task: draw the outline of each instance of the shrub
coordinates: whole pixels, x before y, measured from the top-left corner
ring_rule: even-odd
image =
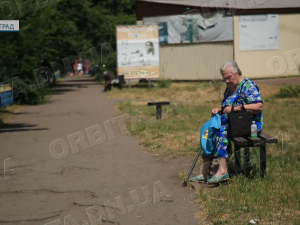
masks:
[[[36,89],[32,91],[30,90],[31,82],[29,79],[25,80],[26,79],[23,80],[19,79],[21,80],[16,80],[13,84],[13,89],[14,103],[19,104],[26,104],[30,105],[41,104],[45,103],[47,101],[45,97],[46,97],[47,94],[51,94],[51,89],[47,86],[36,86]]]
[[[300,97],[300,87],[299,85],[295,86],[287,85],[289,86],[280,89],[279,93],[276,94],[275,97],[284,98]]]
[[[158,84],[158,87],[161,88],[167,88],[171,86],[172,82],[173,81],[166,79],[168,80],[160,80]]]

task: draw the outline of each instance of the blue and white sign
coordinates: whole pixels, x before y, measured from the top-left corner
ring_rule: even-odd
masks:
[[[19,32],[19,20],[0,20],[0,32]]]

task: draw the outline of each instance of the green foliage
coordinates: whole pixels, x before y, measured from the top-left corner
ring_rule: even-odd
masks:
[[[275,97],[284,98],[300,97],[300,86],[298,85],[293,86],[289,85],[288,86],[280,89],[279,93],[276,94]]]
[[[158,87],[161,88],[167,88],[171,86],[172,82],[171,80],[167,79],[162,79],[164,80],[160,80],[158,84]]]
[[[78,53],[85,52],[87,59],[93,62],[90,54],[89,49],[95,47],[100,61],[101,57],[101,48],[102,44],[106,43],[112,48],[110,56],[105,63],[105,68],[101,66],[98,72],[102,72],[106,70],[116,71],[116,25],[127,25],[136,23],[135,12],[135,0],[88,0],[82,1],[62,0],[60,1],[53,1],[53,3],[45,7],[29,11],[21,16],[18,11],[18,17],[14,19],[19,20],[20,28],[20,32],[12,32],[2,33],[0,37],[1,56],[0,79],[0,83],[6,81],[11,84],[15,77],[18,77],[23,86],[36,84],[36,80],[33,71],[42,67],[47,67],[52,70],[51,62],[56,62],[64,66],[62,60],[66,58],[73,62],[79,58]],[[26,94],[19,94],[15,101],[26,104],[35,104],[43,102],[47,93],[49,88],[44,87]],[[92,66],[100,66],[99,64]]]
[[[31,80],[27,79],[14,79],[13,83],[12,81],[13,87],[13,96],[16,97],[14,101],[15,103],[20,104],[26,104],[30,105],[41,104],[45,103],[47,101],[46,96],[48,94],[52,94],[51,89],[47,86],[37,86],[31,90],[30,87],[32,85]]]

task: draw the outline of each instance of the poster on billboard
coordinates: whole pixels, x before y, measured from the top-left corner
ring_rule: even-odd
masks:
[[[265,15],[251,15],[239,16],[239,27],[240,47],[240,51],[268,50],[274,50],[279,49],[279,16],[272,14],[267,14]]]
[[[167,44],[168,42],[168,27],[167,22],[160,22],[158,23],[159,29],[159,43],[162,44]]]
[[[117,26],[117,43],[118,65],[118,74],[123,75],[125,79],[140,79],[159,78],[159,30],[157,25],[146,25],[140,26]]]
[[[225,12],[219,12],[211,13],[209,17],[199,12],[196,12],[192,14],[185,14],[181,15],[167,16],[147,17],[143,18],[143,23],[148,25],[153,24],[157,24],[159,27],[159,37],[160,44],[166,44],[189,43],[209,42],[232,41],[233,39],[233,19],[232,15]]]

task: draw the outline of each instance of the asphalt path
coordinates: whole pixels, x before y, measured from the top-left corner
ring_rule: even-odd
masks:
[[[181,182],[178,176],[178,171],[182,169],[187,170],[191,164],[192,160],[187,158],[166,159],[148,151],[140,144],[138,139],[126,132],[126,128],[118,123],[122,118],[116,108],[117,100],[109,99],[103,91],[103,87],[97,84],[90,78],[64,80],[59,83],[55,94],[47,104],[28,107],[23,111],[12,116],[12,120],[0,129],[1,152],[0,157],[2,177],[0,184],[0,198],[2,203],[0,207],[0,224],[15,225],[28,224],[32,225],[57,224],[79,225],[98,224],[141,225],[151,224],[162,225],[196,225],[199,221],[193,216],[199,209],[193,201],[196,193],[190,189],[181,187]],[[56,151],[49,150],[49,146],[54,146],[58,143]],[[66,144],[63,150],[60,144]]]

